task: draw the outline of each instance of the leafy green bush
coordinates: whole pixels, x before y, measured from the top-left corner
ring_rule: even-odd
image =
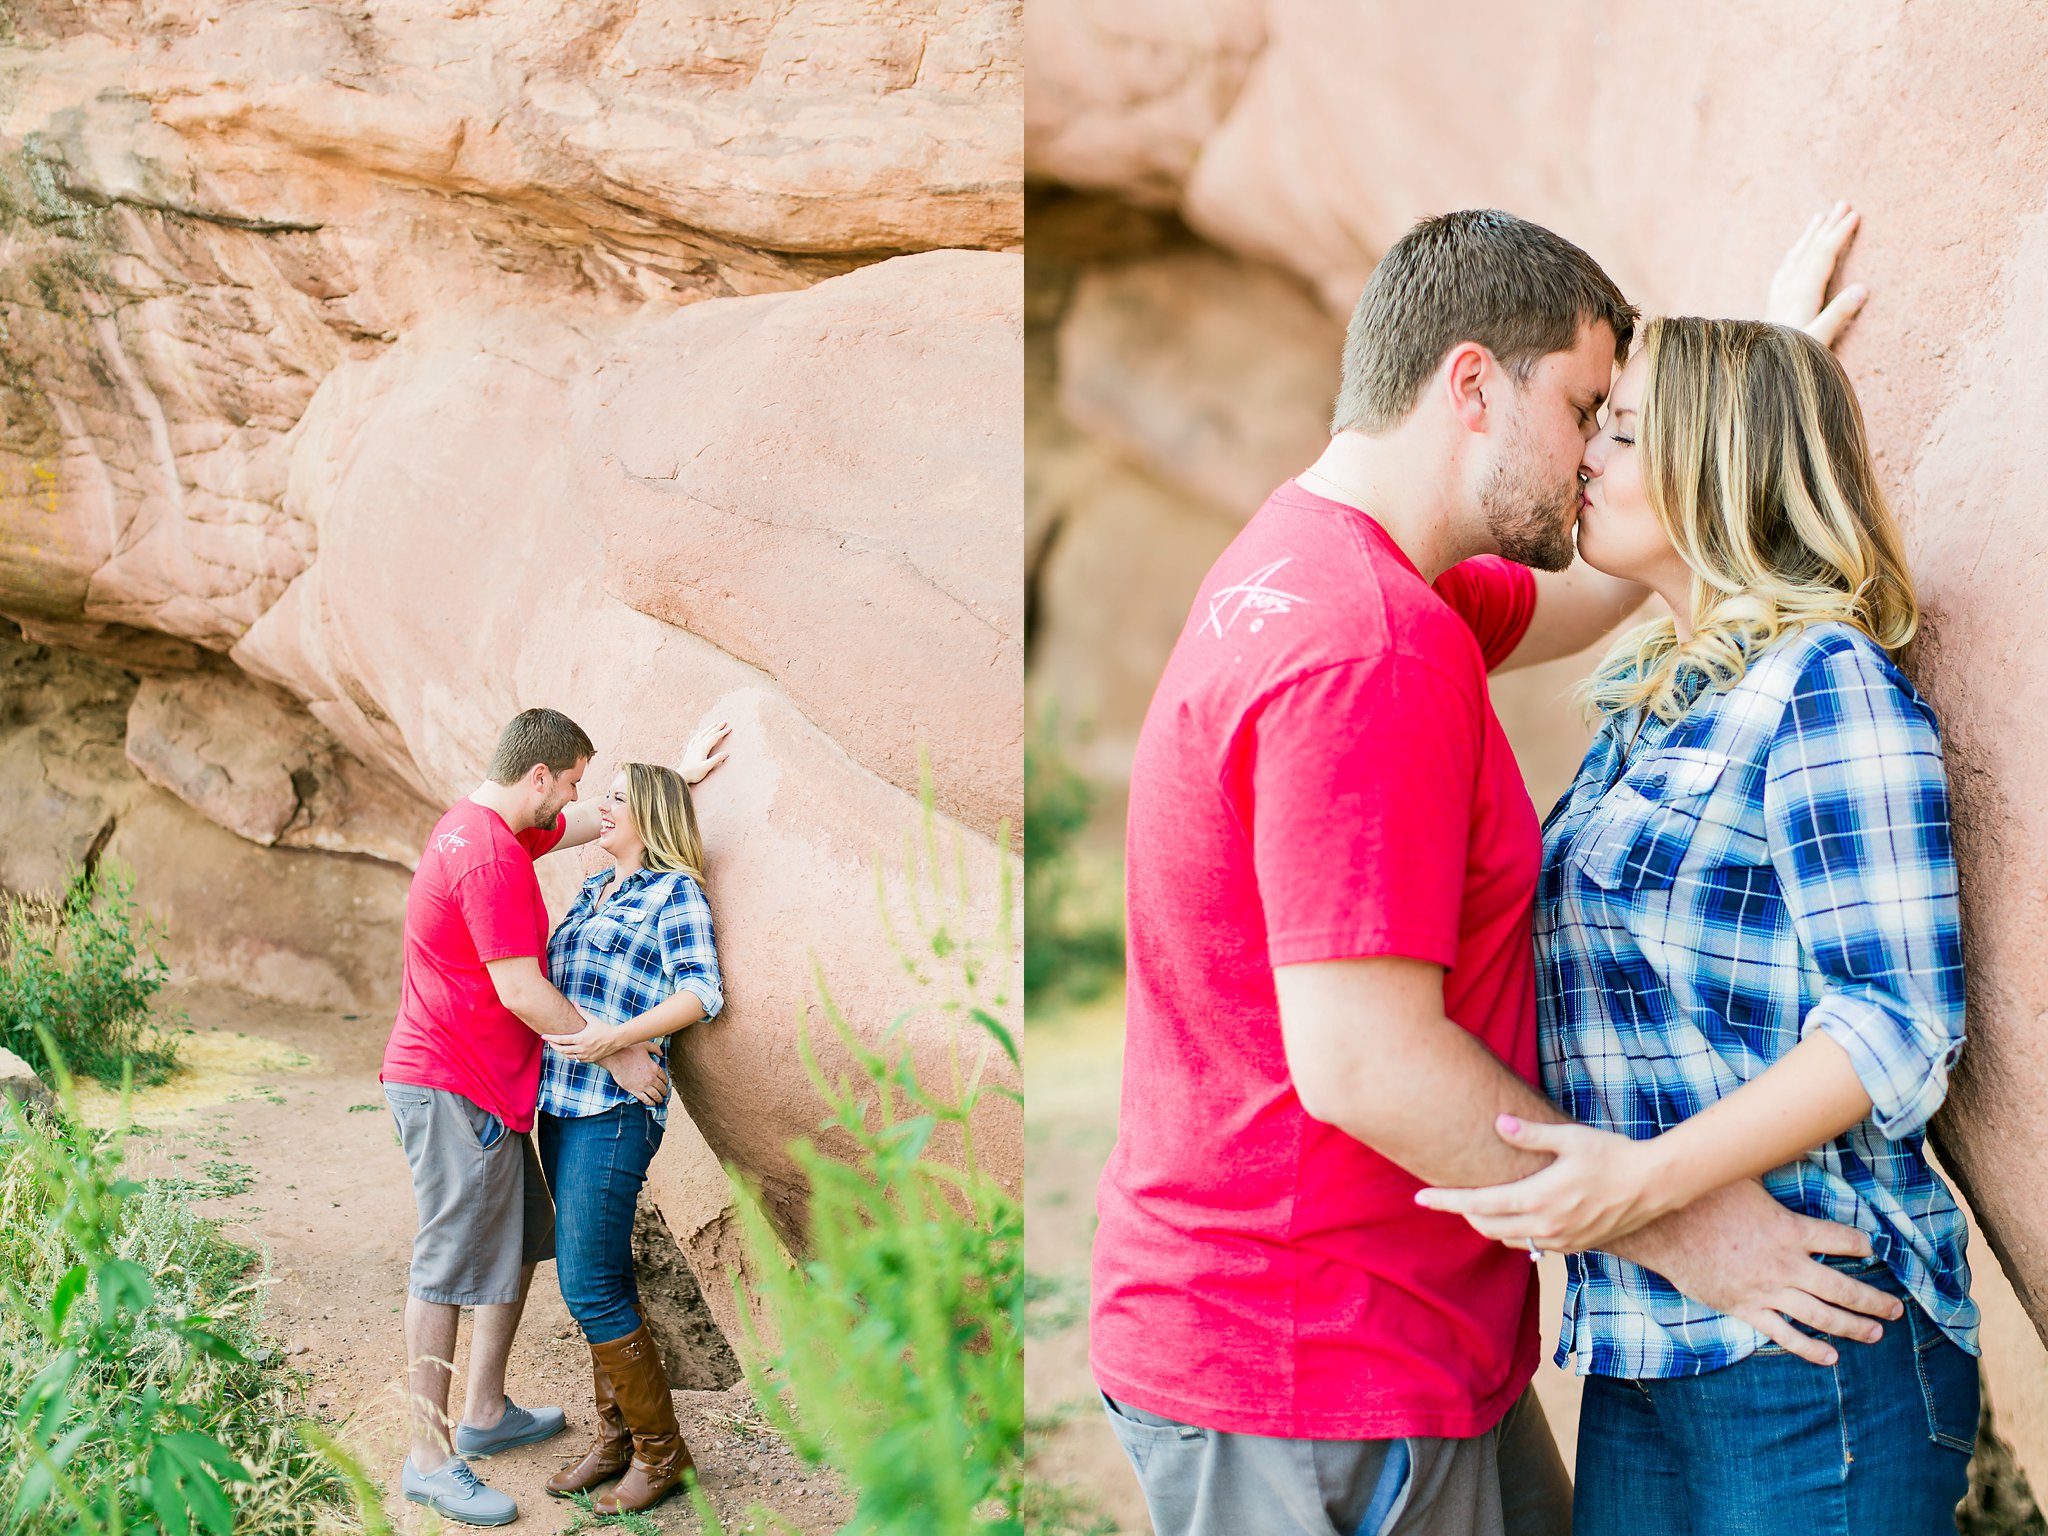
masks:
[[[1057,995],[1083,1001],[1099,993],[1124,964],[1124,935],[1117,921],[1083,911],[1079,896],[1075,842],[1088,821],[1094,797],[1090,787],[1059,752],[1050,719],[1042,719],[1027,736],[1025,754],[1024,886],[1026,943],[1024,981],[1027,1000],[1032,1003]]]
[[[824,1126],[853,1148],[851,1159],[826,1154],[804,1139],[791,1149],[811,1185],[802,1265],[790,1268],[756,1197],[735,1177],[745,1231],[781,1349],[769,1360],[758,1337],[749,1340],[748,1380],[771,1423],[803,1457],[838,1469],[858,1500],[849,1536],[956,1536],[965,1531],[1022,1532],[1022,1206],[976,1159],[972,1118],[985,1093],[1019,1096],[983,1079],[995,1049],[1018,1061],[1008,1014],[1014,947],[1007,862],[993,933],[968,932],[969,890],[958,848],[948,870],[935,837],[927,776],[922,839],[912,839],[905,859],[918,942],[896,953],[954,1028],[948,1088],[936,1092],[919,1081],[901,1032],[927,1009],[913,1008],[895,1020],[876,1049],[863,1044],[818,977],[822,1010],[858,1071],[828,1081],[805,1032],[800,1036],[803,1061],[831,1113]],[[945,1159],[926,1154],[936,1134],[950,1145]]]
[[[12,1104],[0,1105],[0,1402],[0,1496],[0,1527],[19,1536],[156,1532],[298,1536],[340,1501],[341,1482],[289,1427],[296,1378],[258,1362],[259,1284],[247,1278],[253,1255],[220,1237],[216,1224],[194,1215],[178,1190],[123,1177],[125,1131],[99,1132],[82,1125],[59,1047],[45,1031],[39,1041],[65,1106],[63,1115],[33,1117]]]
[[[103,863],[75,877],[60,898],[11,897],[0,906],[0,1041],[47,1077],[51,1064],[41,1044],[45,1031],[74,1071],[114,1083],[128,1070],[140,1082],[159,1082],[176,1070],[177,1058],[171,1038],[155,1029],[149,1007],[165,981],[167,968],[153,947],[154,925],[135,908],[132,876]]]

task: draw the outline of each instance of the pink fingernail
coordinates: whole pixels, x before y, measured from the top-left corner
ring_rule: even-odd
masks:
[[[1517,1134],[1522,1130],[1522,1125],[1518,1118],[1510,1114],[1504,1114],[1498,1117],[1497,1125],[1503,1134]]]

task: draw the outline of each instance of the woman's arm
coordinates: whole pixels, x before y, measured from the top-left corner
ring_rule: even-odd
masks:
[[[1781,1166],[1866,1120],[1892,1141],[1918,1135],[1945,1096],[1949,1069],[1962,1045],[1964,1012],[1959,917],[1946,781],[1935,727],[1865,645],[1832,642],[1805,667],[1769,748],[1762,805],[1772,865],[1791,925],[1824,977],[1825,991],[1802,1021],[1800,1043],[1750,1082],[1662,1135],[1640,1141],[1581,1127],[1501,1126],[1511,1145],[1556,1154],[1554,1163],[1518,1183],[1480,1191],[1428,1190],[1416,1197],[1425,1206],[1459,1212],[1487,1237],[1569,1249],[1597,1248],[1720,1185]]]
[[[601,833],[598,802],[594,799],[570,804],[558,813],[563,825],[563,835],[549,852],[562,852],[581,847],[595,840]]]
[[[684,989],[624,1024],[614,1025],[593,1021],[575,1034],[544,1036],[559,1053],[579,1061],[599,1062],[624,1047],[670,1035],[706,1017],[704,1004],[696,994]]]
[[[1555,1155],[1550,1165],[1517,1183],[1480,1190],[1425,1190],[1417,1195],[1419,1205],[1463,1214],[1480,1234],[1520,1246],[1532,1238],[1540,1248],[1568,1252],[1608,1248],[1628,1234],[1728,1184],[1756,1177],[1799,1158],[1865,1120],[1873,1103],[1846,1051],[1826,1034],[1814,1033],[1753,1081],[1670,1130],[1642,1141],[1585,1126],[1527,1122],[1504,1114],[1495,1126],[1503,1141],[1521,1150]]]

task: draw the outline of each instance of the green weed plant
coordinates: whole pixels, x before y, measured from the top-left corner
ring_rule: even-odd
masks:
[[[817,973],[820,1009],[854,1068],[832,1080],[818,1061],[807,1025],[799,1026],[801,1059],[830,1112],[820,1129],[833,1133],[834,1154],[801,1139],[791,1149],[811,1188],[800,1264],[788,1262],[756,1194],[735,1174],[740,1210],[762,1301],[780,1345],[771,1356],[750,1326],[746,1376],[769,1422],[806,1459],[838,1470],[857,1502],[846,1536],[959,1536],[962,1532],[1022,1533],[1022,1206],[977,1159],[973,1120],[985,1094],[1019,1095],[984,1078],[995,1052],[1019,1061],[1013,1028],[1014,898],[1006,859],[991,931],[975,933],[966,863],[957,839],[943,857],[926,770],[921,831],[905,840],[904,886],[915,934],[904,944],[890,923],[885,881],[876,869],[885,933],[923,999],[892,1021],[875,1045],[864,1043]],[[919,1081],[904,1032],[911,1021],[935,1016],[951,1025],[948,1082],[941,1088]],[[946,1157],[929,1155],[935,1135],[949,1147]],[[1011,845],[1006,825],[995,846]]]
[[[71,1070],[112,1084],[121,1081],[125,1071],[144,1084],[162,1081],[177,1068],[173,1037],[156,1028],[150,1006],[164,984],[168,968],[154,949],[155,926],[136,906],[131,875],[104,862],[74,877],[60,897],[9,897],[0,902],[0,1041],[47,1077],[53,1064],[42,1043],[45,1036],[54,1041]]]
[[[196,1216],[178,1188],[129,1179],[123,1171],[126,1127],[103,1133],[83,1125],[61,1048],[45,1029],[38,1041],[58,1091],[61,1113],[38,1114],[0,1103],[0,1461],[0,1528],[20,1536],[128,1536],[133,1533],[300,1536],[343,1502],[341,1481],[292,1428],[290,1414],[300,1390],[296,1376],[264,1363],[256,1337],[261,1292],[248,1251],[223,1239],[215,1223]]]

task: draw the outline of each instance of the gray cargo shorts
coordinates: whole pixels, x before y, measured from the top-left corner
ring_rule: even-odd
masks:
[[[411,1171],[419,1222],[409,1276],[409,1295],[427,1302],[463,1306],[511,1303],[519,1298],[521,1267],[554,1257],[554,1212],[530,1135],[510,1132],[501,1120],[462,1095],[441,1089],[387,1082],[384,1089]]]
[[[1136,1471],[1158,1536],[1516,1536],[1571,1536],[1572,1487],[1540,1405],[1530,1388],[1495,1428],[1475,1437],[1340,1441],[1268,1437],[1207,1430],[1103,1398],[1113,1429]]]

